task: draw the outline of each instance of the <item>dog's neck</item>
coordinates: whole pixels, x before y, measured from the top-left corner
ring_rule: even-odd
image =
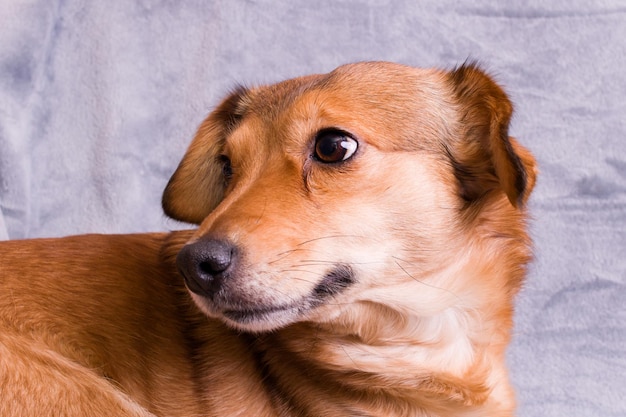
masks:
[[[445,311],[435,316],[425,317],[401,314],[385,306],[367,302],[353,304],[347,311],[329,323],[303,324],[294,326],[283,331],[287,335],[297,332],[298,338],[289,337],[286,342],[289,350],[318,363],[324,363],[331,369],[347,372],[359,372],[384,375],[390,378],[411,378],[429,373],[438,373],[444,371],[457,375],[464,373],[472,362],[474,350],[467,331],[466,315],[461,312]]]
[[[471,415],[478,410],[489,413],[492,406],[499,410],[499,405],[489,404],[494,385],[489,381],[494,378],[492,365],[491,354],[483,347],[476,345],[454,311],[427,318],[406,317],[380,306],[365,304],[361,312],[351,310],[362,318],[341,317],[329,323],[298,323],[274,332],[259,334],[238,333],[216,323],[197,312],[192,324],[190,346],[194,346],[195,368],[207,370],[198,388],[206,397],[211,409],[221,410],[220,396],[229,394],[229,377],[225,363],[234,369],[247,368],[259,378],[253,401],[259,408],[258,398],[267,397],[258,416],[315,415],[399,416],[404,415]],[[237,355],[212,371],[214,357],[209,354],[224,349],[255,352],[250,358]],[[367,323],[367,328],[359,328],[359,323]],[[209,353],[205,362],[204,352]]]
[[[260,359],[266,373],[276,379],[288,380],[293,377],[307,378],[307,373],[324,379],[308,381],[310,389],[331,390],[339,402],[361,404],[364,410],[374,410],[377,396],[393,397],[393,401],[380,401],[385,404],[394,404],[411,409],[425,408],[432,409],[443,403],[440,398],[446,397],[448,404],[468,409],[485,402],[491,388],[487,382],[489,372],[487,352],[476,349],[463,321],[473,319],[457,312],[449,311],[433,317],[405,316],[383,306],[365,303],[358,309],[351,309],[350,313],[329,323],[300,323],[271,334],[255,336]],[[396,415],[394,410],[378,410],[371,414],[364,413],[359,415]]]

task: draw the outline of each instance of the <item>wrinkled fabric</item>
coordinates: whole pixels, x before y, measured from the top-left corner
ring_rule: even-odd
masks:
[[[316,72],[326,72],[343,63],[364,60],[389,60],[417,66],[451,68],[468,60],[478,60],[506,88],[517,108],[510,132],[532,150],[542,171],[529,205],[533,218],[530,226],[537,247],[526,286],[518,298],[515,333],[508,359],[518,395],[520,416],[626,416],[626,60],[626,5],[621,1],[528,1],[510,2],[431,0],[424,1],[358,0],[334,1],[183,1],[157,0],[93,2],[74,0],[0,0],[0,239],[14,239],[94,232],[117,233],[163,230],[184,227],[161,214],[160,195],[203,117],[237,84],[253,85]]]

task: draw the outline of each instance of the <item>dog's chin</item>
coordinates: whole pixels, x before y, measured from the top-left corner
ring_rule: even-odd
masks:
[[[307,309],[306,302],[281,305],[262,305],[241,307],[237,306],[220,307],[215,305],[209,300],[196,294],[191,293],[193,300],[203,313],[210,317],[218,319],[222,321],[229,326],[241,331],[254,332],[263,332],[276,330],[298,321],[299,321]]]

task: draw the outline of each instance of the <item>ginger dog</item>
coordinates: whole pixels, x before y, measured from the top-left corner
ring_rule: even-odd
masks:
[[[427,70],[383,62],[345,65],[330,73],[299,78],[264,87],[237,89],[205,120],[162,196],[165,212],[173,218],[200,225],[197,230],[145,235],[96,235],[0,243],[0,415],[5,416],[407,416],[512,416],[514,399],[504,362],[512,325],[513,299],[523,281],[530,253],[525,204],[536,178],[535,162],[531,154],[507,134],[513,106],[501,88],[476,66],[468,63],[452,71]]]

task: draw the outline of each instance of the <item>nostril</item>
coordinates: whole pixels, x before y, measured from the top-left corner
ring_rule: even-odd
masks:
[[[177,264],[179,269],[183,276],[188,287],[191,291],[199,294],[208,295],[218,291],[224,279],[227,277],[229,268],[232,268],[235,257],[235,246],[231,243],[226,241],[211,239],[203,239],[188,245],[182,248],[177,257]]]
[[[223,272],[228,269],[231,264],[232,254],[232,249],[229,250],[221,251],[215,251],[209,254],[208,258],[198,264],[201,273],[212,275],[216,275]]]

